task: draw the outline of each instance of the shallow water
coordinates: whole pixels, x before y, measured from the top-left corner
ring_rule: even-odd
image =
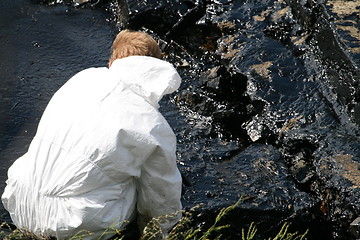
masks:
[[[115,33],[112,23],[107,21],[108,16],[103,11],[92,9],[76,9],[62,5],[54,6],[47,6],[36,4],[29,0],[2,0],[0,4],[0,96],[0,160],[1,164],[0,175],[0,183],[1,193],[5,185],[6,173],[8,168],[15,159],[25,153],[30,142],[35,133],[39,119],[46,105],[53,93],[75,73],[87,67],[106,66],[110,45]],[[1,204],[0,209],[0,218],[4,218],[6,213]]]

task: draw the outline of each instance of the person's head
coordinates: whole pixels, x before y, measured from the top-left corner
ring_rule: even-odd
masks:
[[[111,51],[111,55],[109,61],[109,67],[114,60],[124,58],[130,56],[149,56],[157,58],[161,58],[161,51],[158,44],[156,42],[150,35],[144,32],[137,31],[123,30],[116,37],[112,45]]]

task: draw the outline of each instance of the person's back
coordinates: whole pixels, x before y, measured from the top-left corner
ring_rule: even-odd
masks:
[[[39,235],[67,238],[84,229],[95,234],[89,237],[93,239],[102,234],[106,228],[116,225],[119,229],[125,224],[125,220],[133,220],[137,211],[140,222],[147,222],[150,218],[172,213],[181,209],[180,197],[181,189],[181,176],[176,166],[175,155],[176,141],[175,136],[164,118],[157,110],[158,102],[164,94],[171,93],[179,87],[180,79],[175,69],[168,63],[152,57],[142,56],[128,56],[110,60],[110,68],[93,68],[84,70],[73,77],[54,95],[45,111],[39,124],[38,130],[26,154],[17,160],[9,170],[8,184],[2,197],[3,202],[17,227],[27,229]],[[179,214],[162,227],[166,231],[174,225],[179,218]]]

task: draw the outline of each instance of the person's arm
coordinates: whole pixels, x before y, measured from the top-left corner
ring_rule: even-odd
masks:
[[[164,120],[164,124],[159,125],[154,128],[152,132],[152,137],[156,143],[154,150],[145,161],[141,170],[141,175],[139,179],[137,188],[138,192],[138,200],[137,204],[138,216],[138,224],[140,229],[143,229],[148,221],[155,217],[172,214],[174,214],[170,217],[164,219],[168,220],[161,224],[162,231],[165,234],[178,222],[181,217],[180,211],[182,207],[180,201],[181,195],[182,179],[176,164],[176,138],[170,127]]]

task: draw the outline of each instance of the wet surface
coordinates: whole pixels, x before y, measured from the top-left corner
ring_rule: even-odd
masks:
[[[176,63],[185,81],[180,92],[174,99],[188,124],[185,130],[175,121],[170,121],[178,133],[182,171],[193,185],[187,189],[184,199],[186,207],[203,201],[206,209],[212,209],[229,204],[242,195],[247,199],[235,215],[240,216],[245,209],[257,210],[256,218],[260,223],[290,221],[300,229],[309,228],[309,239],[350,239],[355,238],[349,231],[350,224],[359,214],[357,182],[360,170],[356,167],[359,160],[358,96],[357,88],[359,81],[357,55],[350,55],[344,47],[342,41],[327,14],[323,5],[276,1],[229,1],[213,2],[201,2],[187,11],[177,22],[175,34],[171,29],[164,37],[167,42],[175,41],[179,46],[173,43],[168,46],[169,60]],[[162,26],[142,25],[161,35],[164,31]],[[232,218],[233,224],[238,222]],[[136,14],[131,16],[136,19]]]
[[[55,6],[40,5],[29,1],[0,1],[0,55],[1,59],[0,68],[0,97],[1,101],[0,110],[0,159],[1,163],[0,186],[2,190],[5,184],[7,169],[15,159],[25,153],[30,142],[35,133],[39,119],[48,101],[55,91],[74,74],[84,68],[94,66],[106,66],[110,45],[114,35],[113,25],[106,21],[107,16],[104,11],[89,9],[78,10],[61,5]],[[0,211],[2,217],[5,212],[1,204]]]
[[[242,229],[255,220],[258,224],[260,238],[277,231],[285,220],[293,224],[293,229],[303,231],[309,228],[309,239],[357,239],[349,225],[360,215],[360,188],[359,95],[358,8],[356,1],[326,1],[322,4],[305,1],[246,0],[242,1],[154,1],[128,1],[128,18],[118,17],[118,27],[123,27],[127,18],[129,28],[146,30],[159,40],[168,60],[176,66],[183,79],[183,84],[178,92],[163,99],[161,110],[177,134],[179,167],[189,183],[184,188],[183,204],[187,208],[204,202],[203,212],[198,216],[199,225],[213,216],[219,208],[232,204],[242,197],[244,202],[226,220],[234,225],[226,234],[231,239],[239,237]],[[1,58],[8,60],[0,68],[2,75],[0,83],[1,104],[0,123],[0,160],[2,164],[0,179],[6,180],[6,170],[13,160],[26,151],[42,111],[50,97],[72,74],[86,67],[106,65],[108,50],[116,28],[109,20],[112,14],[124,13],[123,6],[115,1],[101,1],[97,4],[90,3],[77,8],[70,5],[39,5],[39,1],[19,1],[13,1],[11,10],[6,3],[0,5],[0,24]]]

